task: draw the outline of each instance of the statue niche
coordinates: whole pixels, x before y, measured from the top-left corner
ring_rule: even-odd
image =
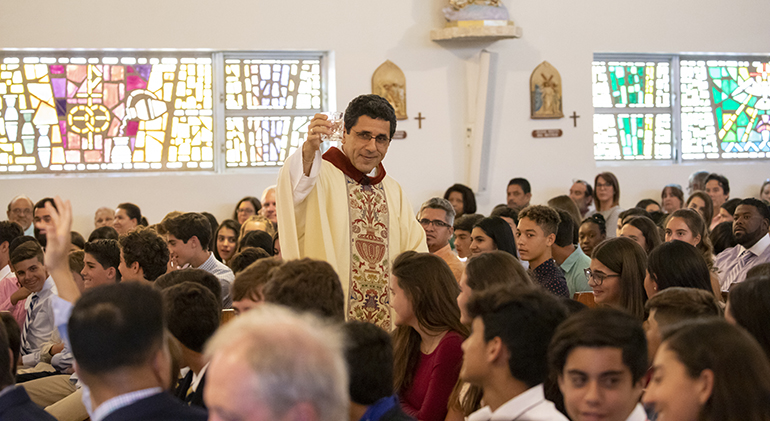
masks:
[[[536,119],[556,119],[564,117],[562,110],[562,84],[559,72],[548,62],[544,60],[533,72],[530,79],[531,109],[531,118]]]
[[[404,73],[399,67],[389,60],[387,60],[377,68],[372,77],[372,93],[383,97],[393,106],[397,120],[404,120],[408,118],[406,108],[406,98],[405,89],[406,81]]]
[[[448,22],[467,21],[509,21],[509,14],[506,8],[500,0],[450,0],[449,5],[442,10]]]

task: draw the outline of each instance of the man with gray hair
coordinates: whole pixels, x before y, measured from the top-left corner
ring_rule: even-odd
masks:
[[[692,173],[689,178],[687,192],[688,196],[697,191],[705,191],[706,178],[711,174],[707,171],[700,170]]]
[[[271,221],[277,229],[278,224],[276,208],[276,187],[277,186],[273,185],[268,187],[263,191],[261,205],[262,203],[262,207],[259,211],[260,215],[264,216]]]
[[[204,399],[209,411],[209,420],[230,420],[255,421],[285,419],[297,419],[313,421],[337,421],[348,419],[348,378],[343,352],[342,334],[337,328],[324,324],[315,316],[308,314],[300,315],[284,307],[264,303],[220,328],[207,345],[206,355],[211,361],[208,368]]]
[[[34,236],[33,213],[34,202],[30,198],[25,195],[18,195],[9,202],[7,210],[8,221],[15,222],[21,226],[24,232],[24,235],[30,236]]]
[[[427,245],[430,253],[441,257],[447,264],[452,271],[458,283],[464,270],[464,266],[457,256],[451,249],[449,242],[454,232],[453,226],[455,215],[455,211],[451,204],[448,200],[438,197],[434,197],[423,203],[418,214],[417,218],[422,227],[425,231]]]

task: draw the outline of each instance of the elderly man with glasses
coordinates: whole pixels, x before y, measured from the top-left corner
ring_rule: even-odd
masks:
[[[21,226],[24,232],[24,235],[32,236],[34,235],[33,216],[33,212],[34,202],[28,197],[24,195],[18,195],[9,202],[7,209],[7,217],[10,222],[15,222]]]
[[[438,197],[434,197],[422,204],[417,217],[419,223],[425,231],[427,244],[429,252],[436,255],[444,260],[452,271],[458,283],[464,271],[464,264],[451,249],[449,242],[454,232],[453,226],[455,215],[455,211],[451,204],[448,200]]]
[[[382,161],[387,152],[396,128],[396,116],[393,108],[384,98],[374,95],[360,95],[348,105],[343,120],[331,119],[325,114],[316,114],[309,124],[306,141],[285,163],[279,174],[276,195],[278,219],[281,223],[281,250],[283,259],[288,260],[307,257],[327,261],[339,275],[346,301],[346,318],[374,323],[388,331],[391,327],[388,282],[392,263],[399,254],[408,250],[427,251],[425,233],[414,217],[412,208],[399,184],[386,174]],[[341,149],[327,144],[328,151],[322,154],[321,143],[332,138],[332,132],[342,131]]]

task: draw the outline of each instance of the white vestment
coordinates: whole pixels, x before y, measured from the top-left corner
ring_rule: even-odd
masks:
[[[405,251],[413,250],[428,252],[424,231],[415,218],[412,207],[398,183],[387,175],[378,183],[370,186],[360,184],[347,175],[317,152],[309,176],[304,176],[301,147],[287,159],[279,174],[276,193],[282,257],[287,260],[307,257],[329,262],[339,275],[346,301],[346,318],[368,321],[387,329],[391,329],[388,283],[392,263],[398,255]]]

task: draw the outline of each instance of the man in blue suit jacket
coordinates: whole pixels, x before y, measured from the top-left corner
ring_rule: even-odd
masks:
[[[68,326],[69,336],[80,379],[88,386],[93,409],[91,420],[98,421],[160,420],[167,421],[185,420],[202,421],[207,419],[206,411],[186,405],[166,392],[172,384],[170,356],[164,336],[165,324],[160,293],[151,287],[137,283],[121,283],[102,286],[85,291],[73,307]]]

